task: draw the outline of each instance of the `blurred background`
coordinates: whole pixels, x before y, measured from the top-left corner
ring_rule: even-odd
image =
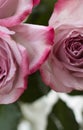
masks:
[[[9,105],[0,105],[0,130],[83,130],[83,92],[78,91],[74,91],[69,94],[57,93],[53,91],[47,86],[42,82],[39,71],[29,77],[28,89],[27,89],[17,102]],[[27,23],[43,25],[48,25],[48,21],[50,17],[53,10],[54,4],[57,1],[55,0],[41,0],[41,1],[40,5],[39,5],[33,9],[33,11],[28,20]]]

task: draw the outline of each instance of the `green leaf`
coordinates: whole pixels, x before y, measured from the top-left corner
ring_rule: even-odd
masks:
[[[72,110],[69,108],[68,107],[62,100],[60,100],[54,105],[53,109],[48,118],[48,123],[47,130],[78,130],[79,128],[79,126],[75,119],[75,117]]]
[[[21,117],[21,113],[19,108],[17,104],[15,103],[16,104],[4,105],[0,105],[0,130],[17,130],[17,126]]]
[[[29,80],[27,91],[26,89],[24,93],[20,98],[20,100],[23,102],[33,102],[42,96],[47,94],[50,90],[50,88],[48,87],[42,82],[41,77],[39,72],[34,73],[33,75],[29,76],[28,82]]]
[[[83,91],[81,91],[75,90],[70,93],[68,93],[68,95],[73,96],[83,95]]]
[[[41,2],[37,7],[33,9],[33,12],[30,16],[27,21],[29,23],[35,24],[48,25],[48,22],[51,15],[53,11],[54,5],[56,1],[57,0],[41,0]]]

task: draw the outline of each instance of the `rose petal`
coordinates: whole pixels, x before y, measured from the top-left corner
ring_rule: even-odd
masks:
[[[1,11],[0,18],[0,25],[8,27],[16,25],[20,23],[28,16],[29,16],[30,12],[31,13],[33,6],[37,5],[40,1],[41,0],[5,0],[7,1],[1,0],[0,7],[0,13]]]
[[[74,25],[83,26],[83,15],[81,15],[83,11],[83,0],[58,0],[55,5],[54,11],[49,22],[49,25],[53,26],[55,28],[59,27],[61,25],[65,25],[63,24],[67,25],[65,24],[69,25],[67,24],[72,25]]]
[[[32,73],[38,69],[42,63],[46,60],[51,49],[52,43],[53,45],[54,30],[50,27],[41,26],[35,25],[31,25],[27,24],[23,25],[22,24],[20,25],[12,28],[10,28],[16,32],[13,38],[20,44],[22,44],[27,50],[29,56],[29,60],[30,64],[29,67],[30,73]]]
[[[17,89],[12,89],[14,90],[10,93],[0,95],[0,104],[7,104],[15,102],[20,96],[24,91],[24,89],[22,88],[15,88]]]
[[[70,87],[65,87],[64,85],[57,76],[55,76],[52,69],[54,66],[50,66],[48,62],[49,61],[45,62],[41,67],[40,70],[42,78],[46,85],[50,86],[52,89],[58,92],[71,92],[72,90],[72,88]],[[60,75],[61,75],[61,74],[59,71]],[[57,73],[57,72],[56,71],[56,73]]]
[[[1,33],[9,34],[12,35],[16,33],[14,31],[10,31],[10,30],[2,26],[0,26],[0,29]]]
[[[18,0],[0,0],[0,19],[4,19],[5,18],[10,17],[16,12],[18,4]]]
[[[72,71],[68,71],[62,63],[61,65],[61,61],[60,63],[55,57],[55,60],[49,58],[49,60],[43,64],[40,68],[41,75],[43,80],[46,84],[47,85],[48,85],[54,90],[58,92],[70,92],[74,89],[79,90],[83,90],[83,77],[80,76],[82,76],[81,73],[77,73],[78,75],[77,77],[75,71],[73,74]]]

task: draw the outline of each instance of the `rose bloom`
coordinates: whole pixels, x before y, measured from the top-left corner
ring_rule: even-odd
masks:
[[[53,29],[50,27],[41,26],[28,24],[21,23],[26,17],[27,15],[28,17],[32,10],[32,7],[40,2],[39,1],[39,0],[0,0],[0,104],[6,104],[11,103],[17,100],[27,87],[27,83],[28,75],[31,74],[37,70],[40,66],[46,59],[50,51],[51,47],[53,43]]]
[[[44,63],[40,69],[41,74],[44,82],[54,90],[60,92],[69,92],[75,89],[78,90],[83,90],[83,14],[82,16],[83,10],[83,0],[58,0],[55,5],[53,13],[49,21],[49,25],[53,27],[55,31],[54,45],[53,46],[50,54],[48,60]]]

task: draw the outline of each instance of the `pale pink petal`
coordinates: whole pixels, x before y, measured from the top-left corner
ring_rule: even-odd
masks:
[[[12,89],[14,90],[10,93],[0,95],[0,104],[7,104],[15,102],[20,96],[24,91],[24,89],[22,88],[15,88],[17,89]]]
[[[42,78],[44,82],[47,86],[49,86],[54,90],[58,92],[71,92],[72,90],[72,86],[70,87],[65,87],[63,82],[61,81],[60,80],[58,76],[57,77],[57,72],[59,76],[60,75],[63,74],[59,71],[58,70],[55,74],[53,71],[53,68],[56,68],[56,71],[58,67],[56,65],[52,66],[49,62],[48,60],[47,62],[46,62],[41,66],[40,71]]]
[[[61,25],[65,25],[63,24],[67,25],[65,24],[69,25],[67,24],[72,25],[83,26],[83,14],[82,16],[83,10],[83,0],[58,0],[55,5],[54,11],[49,22],[49,25],[51,25],[55,28],[59,27]]]
[[[16,25],[20,23],[24,20],[25,20],[25,18],[29,16],[29,15],[32,11],[33,6],[37,5],[40,1],[41,0],[5,0],[7,1],[1,0],[0,3],[0,25],[8,27]]]
[[[11,31],[7,28],[3,26],[0,26],[0,29],[1,33],[12,35],[16,33],[13,31]]]
[[[42,63],[46,60],[51,49],[53,43],[54,31],[51,27],[40,26],[36,25],[24,24],[24,25],[22,24],[15,27],[13,27],[10,29],[16,32],[15,35],[12,35],[13,38],[20,44],[24,46],[27,50],[29,57],[29,63],[30,61],[29,67],[30,73],[32,73],[38,69]]]
[[[73,74],[70,70],[69,72],[62,63],[63,62],[59,62],[55,57],[55,60],[53,60],[53,56],[51,60],[49,57],[48,61],[43,64],[40,68],[41,75],[43,80],[46,84],[47,85],[49,86],[54,90],[58,92],[70,92],[74,89],[79,90],[83,90],[83,78],[79,77],[79,75],[77,76],[76,77],[74,72]]]
[[[18,5],[18,0],[0,0],[0,19],[3,19],[11,16],[16,12]]]

